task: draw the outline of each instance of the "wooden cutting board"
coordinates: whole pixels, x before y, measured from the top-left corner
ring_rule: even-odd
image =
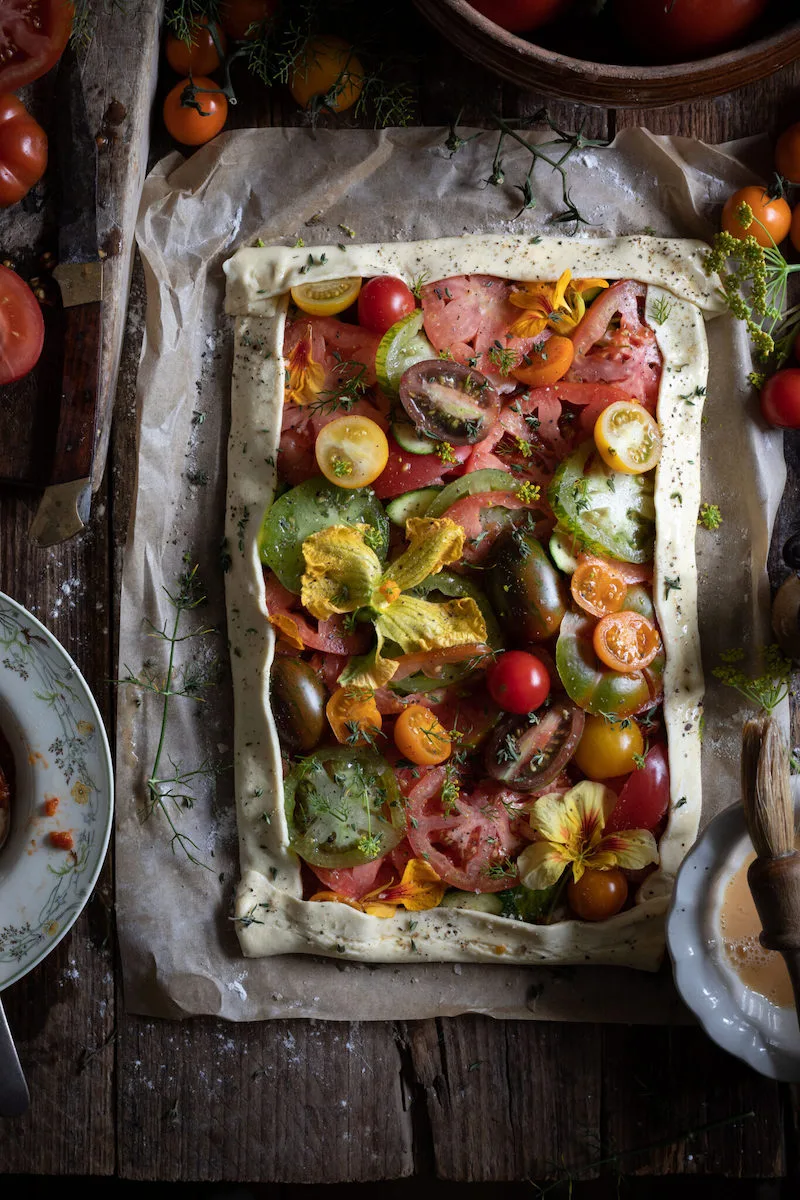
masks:
[[[98,246],[104,254],[104,320],[93,490],[99,486],[105,465],[133,259],[135,222],[148,158],[150,117],[159,61],[162,0],[139,0],[134,6],[98,5],[92,39],[79,53],[88,116],[98,144]],[[40,362],[30,375],[13,384],[0,386],[0,488],[41,489],[49,480],[59,411],[62,354],[61,315],[58,287],[51,282],[42,255],[55,250],[56,240],[53,212],[53,192],[49,172],[20,204],[0,212],[0,261],[10,261],[26,280],[39,280],[48,296],[43,305],[45,320],[45,344]],[[46,131],[50,134],[56,69],[18,94]]]

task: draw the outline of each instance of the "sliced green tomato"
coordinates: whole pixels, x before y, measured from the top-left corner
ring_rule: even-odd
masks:
[[[412,517],[421,517],[425,516],[432,502],[441,490],[441,486],[430,486],[408,492],[390,501],[386,506],[386,513],[392,523],[403,529],[408,519]]]
[[[595,424],[593,434],[596,446],[605,463],[615,471],[630,474],[637,474],[652,470],[660,459],[662,448],[661,436],[656,422],[642,405],[634,401],[616,401],[603,410]]]
[[[416,309],[390,327],[381,339],[376,352],[375,364],[378,383],[383,391],[391,395],[398,395],[400,379],[407,368],[419,362],[438,358],[436,351],[422,331],[423,321],[423,309]]]
[[[604,665],[596,655],[592,641],[596,620],[584,612],[568,612],[562,622],[556,647],[556,666],[565,691],[575,703],[589,713],[621,718],[629,717],[659,700],[662,694],[665,656],[663,649],[644,671],[625,674],[614,671]],[[656,620],[652,600],[644,586],[630,585],[627,592],[624,609],[640,613],[652,620]]]
[[[578,562],[575,556],[580,547],[575,536],[565,530],[555,527],[549,541],[549,553],[556,567],[565,574],[572,575],[578,566]]]
[[[355,302],[361,289],[361,277],[347,277],[338,279],[304,283],[291,288],[291,296],[297,307],[309,315],[324,316],[332,316],[344,311]]]
[[[595,554],[638,564],[650,561],[653,556],[655,532],[654,479],[652,474],[623,474],[608,467],[597,452],[594,442],[590,441],[582,445],[561,463],[549,487],[548,496],[559,525],[574,535],[586,549]]]
[[[446,892],[439,907],[455,909],[466,909],[496,915],[503,915],[503,904],[501,897],[505,893],[477,893],[451,889]]]
[[[313,533],[335,524],[354,525],[365,522],[377,531],[370,544],[380,559],[386,559],[389,542],[389,523],[382,505],[370,488],[350,489],[340,488],[320,476],[305,481],[278,498],[267,511],[259,533],[258,542],[261,561],[272,569],[283,586],[299,595],[305,565],[302,552],[302,542]]]
[[[519,481],[509,472],[492,468],[483,468],[461,476],[444,487],[425,515],[429,517],[440,517],[456,502],[468,496],[483,492],[516,491]]]
[[[406,829],[405,811],[392,767],[379,755],[371,751],[339,746],[317,751],[297,764],[284,781],[284,801],[290,844],[295,853],[311,865],[332,869],[355,867],[381,857],[398,845]]]
[[[436,440],[418,433],[413,425],[407,420],[398,420],[391,425],[391,432],[400,447],[410,453],[417,455],[428,455],[433,453],[437,445]]]

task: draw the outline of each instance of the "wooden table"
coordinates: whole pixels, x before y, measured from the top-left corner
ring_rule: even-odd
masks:
[[[615,1194],[618,1175],[633,1179],[632,1196],[694,1194],[691,1178],[667,1180],[657,1192],[637,1175],[718,1177],[696,1181],[704,1197],[754,1195],[733,1179],[784,1180],[794,1196],[800,1179],[800,1104],[790,1088],[768,1081],[716,1048],[696,1026],[659,1028],[492,1021],[478,1016],[385,1024],[334,1024],[285,1020],[237,1026],[206,1018],[182,1023],[143,1019],[126,1013],[115,943],[113,851],[93,897],[73,930],[40,966],[2,996],[30,1086],[33,1101],[26,1117],[0,1122],[0,1170],[8,1175],[79,1176],[147,1180],[325,1183],[431,1176],[454,1181],[518,1181],[520,1195],[532,1195],[528,1180],[574,1180],[578,1196]],[[118,603],[121,567],[135,481],[136,425],[134,390],[144,302],[141,273],[135,269],[107,468],[87,533],[49,551],[35,549],[26,537],[37,499],[31,494],[0,494],[0,588],[37,613],[75,659],[95,692],[113,739]],[[586,133],[603,138],[632,123],[715,142],[777,129],[797,118],[800,63],[759,84],[715,100],[650,112],[589,110]],[[421,56],[419,121],[443,125],[461,108],[463,123],[486,124],[489,112],[523,119],[537,112],[544,98],[508,87],[453,52],[411,12],[406,34]],[[230,124],[296,124],[299,118],[290,97],[246,85]],[[576,128],[585,112],[556,102],[549,110],[565,127]],[[795,448],[791,444],[788,498],[799,495]],[[151,162],[168,148],[157,132]],[[777,546],[791,518],[788,499]]]

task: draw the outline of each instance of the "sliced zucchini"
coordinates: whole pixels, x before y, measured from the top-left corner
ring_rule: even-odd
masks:
[[[493,915],[502,915],[503,907],[499,894],[494,893],[474,893],[454,889],[446,892],[439,907],[462,909],[467,909],[487,913]]]
[[[401,377],[407,368],[419,362],[438,359],[437,352],[422,331],[423,321],[423,313],[421,309],[416,309],[389,328],[378,345],[375,362],[377,380],[383,391],[390,395],[397,396]]]
[[[414,490],[397,497],[386,504],[385,510],[391,522],[401,528],[405,528],[406,521],[412,517],[420,517],[425,516],[428,508],[437,494],[442,490],[441,486],[431,486]]]
[[[578,564],[575,554],[580,548],[579,540],[566,530],[557,527],[553,530],[549,543],[549,553],[555,565],[560,571],[572,575],[577,568]]]
[[[437,444],[436,440],[426,436],[418,434],[415,428],[410,421],[397,421],[391,425],[391,433],[400,447],[410,453],[417,455],[428,455],[434,452]]]

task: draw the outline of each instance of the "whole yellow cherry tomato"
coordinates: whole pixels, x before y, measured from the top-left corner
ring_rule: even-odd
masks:
[[[629,774],[637,768],[637,758],[641,761],[644,751],[644,740],[638,725],[632,720],[611,721],[601,715],[587,715],[582,736],[574,755],[574,762],[588,778],[599,781]]]

